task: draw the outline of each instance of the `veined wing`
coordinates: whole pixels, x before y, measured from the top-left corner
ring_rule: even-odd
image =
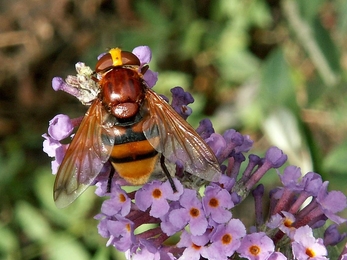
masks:
[[[185,167],[186,171],[199,177],[211,181],[218,181],[221,174],[221,171],[217,160],[214,154],[210,148],[205,142],[187,122],[165,101],[157,94],[150,89],[146,89],[146,100],[150,116],[149,119],[144,122],[143,127],[144,134],[148,140],[157,151],[161,153],[170,161],[174,163],[180,161]],[[159,136],[159,142],[154,137]]]
[[[108,159],[113,147],[115,137],[111,130],[113,123],[113,117],[106,112],[99,99],[97,99],[91,105],[83,119],[72,141],[67,150],[64,158],[58,170],[54,186],[54,199],[57,207],[60,208],[65,207],[71,203],[84,191],[90,186],[97,176]]]

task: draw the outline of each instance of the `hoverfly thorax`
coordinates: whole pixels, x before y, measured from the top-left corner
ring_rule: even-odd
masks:
[[[142,75],[139,71],[140,61],[132,52],[122,51],[118,48],[112,49],[106,54],[100,58],[96,65],[95,72],[101,74],[101,77],[99,83],[101,90],[101,98],[103,104],[109,112],[118,119],[122,121],[129,119],[131,119],[138,114],[139,110],[144,99],[146,86],[142,78]]]

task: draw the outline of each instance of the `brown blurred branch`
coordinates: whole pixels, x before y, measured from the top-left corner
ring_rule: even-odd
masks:
[[[32,37],[28,31],[12,31],[10,32],[0,33],[0,48],[5,47],[24,44],[22,45],[32,44],[37,45],[37,42],[34,37]]]

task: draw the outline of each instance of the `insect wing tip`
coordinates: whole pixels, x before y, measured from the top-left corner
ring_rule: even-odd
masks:
[[[70,193],[65,189],[63,188],[55,189],[53,195],[54,200],[57,208],[64,208],[68,206],[78,198],[88,186],[89,185],[84,185],[80,184],[79,189],[75,189]]]
[[[57,189],[59,190],[54,190],[53,196],[55,204],[57,208],[64,208],[71,204],[72,203],[74,199],[71,198],[71,196],[67,196],[67,194],[63,191],[65,190]]]

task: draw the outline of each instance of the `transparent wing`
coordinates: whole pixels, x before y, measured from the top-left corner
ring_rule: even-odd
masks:
[[[185,167],[186,171],[199,177],[209,181],[218,181],[221,174],[221,171],[217,160],[213,152],[200,136],[196,132],[172,107],[157,94],[150,89],[148,89],[146,93],[146,100],[150,117],[143,123],[143,130],[146,137],[151,144],[156,150],[164,155],[167,159],[173,163],[180,161]],[[157,137],[159,136],[159,142]]]
[[[105,111],[100,100],[95,100],[87,112],[80,125],[80,126],[67,150],[64,158],[58,170],[54,186],[54,199],[57,207],[60,208],[65,207],[74,201],[95,179],[101,170],[104,164],[108,159],[112,150],[115,138],[111,130],[113,117]]]

